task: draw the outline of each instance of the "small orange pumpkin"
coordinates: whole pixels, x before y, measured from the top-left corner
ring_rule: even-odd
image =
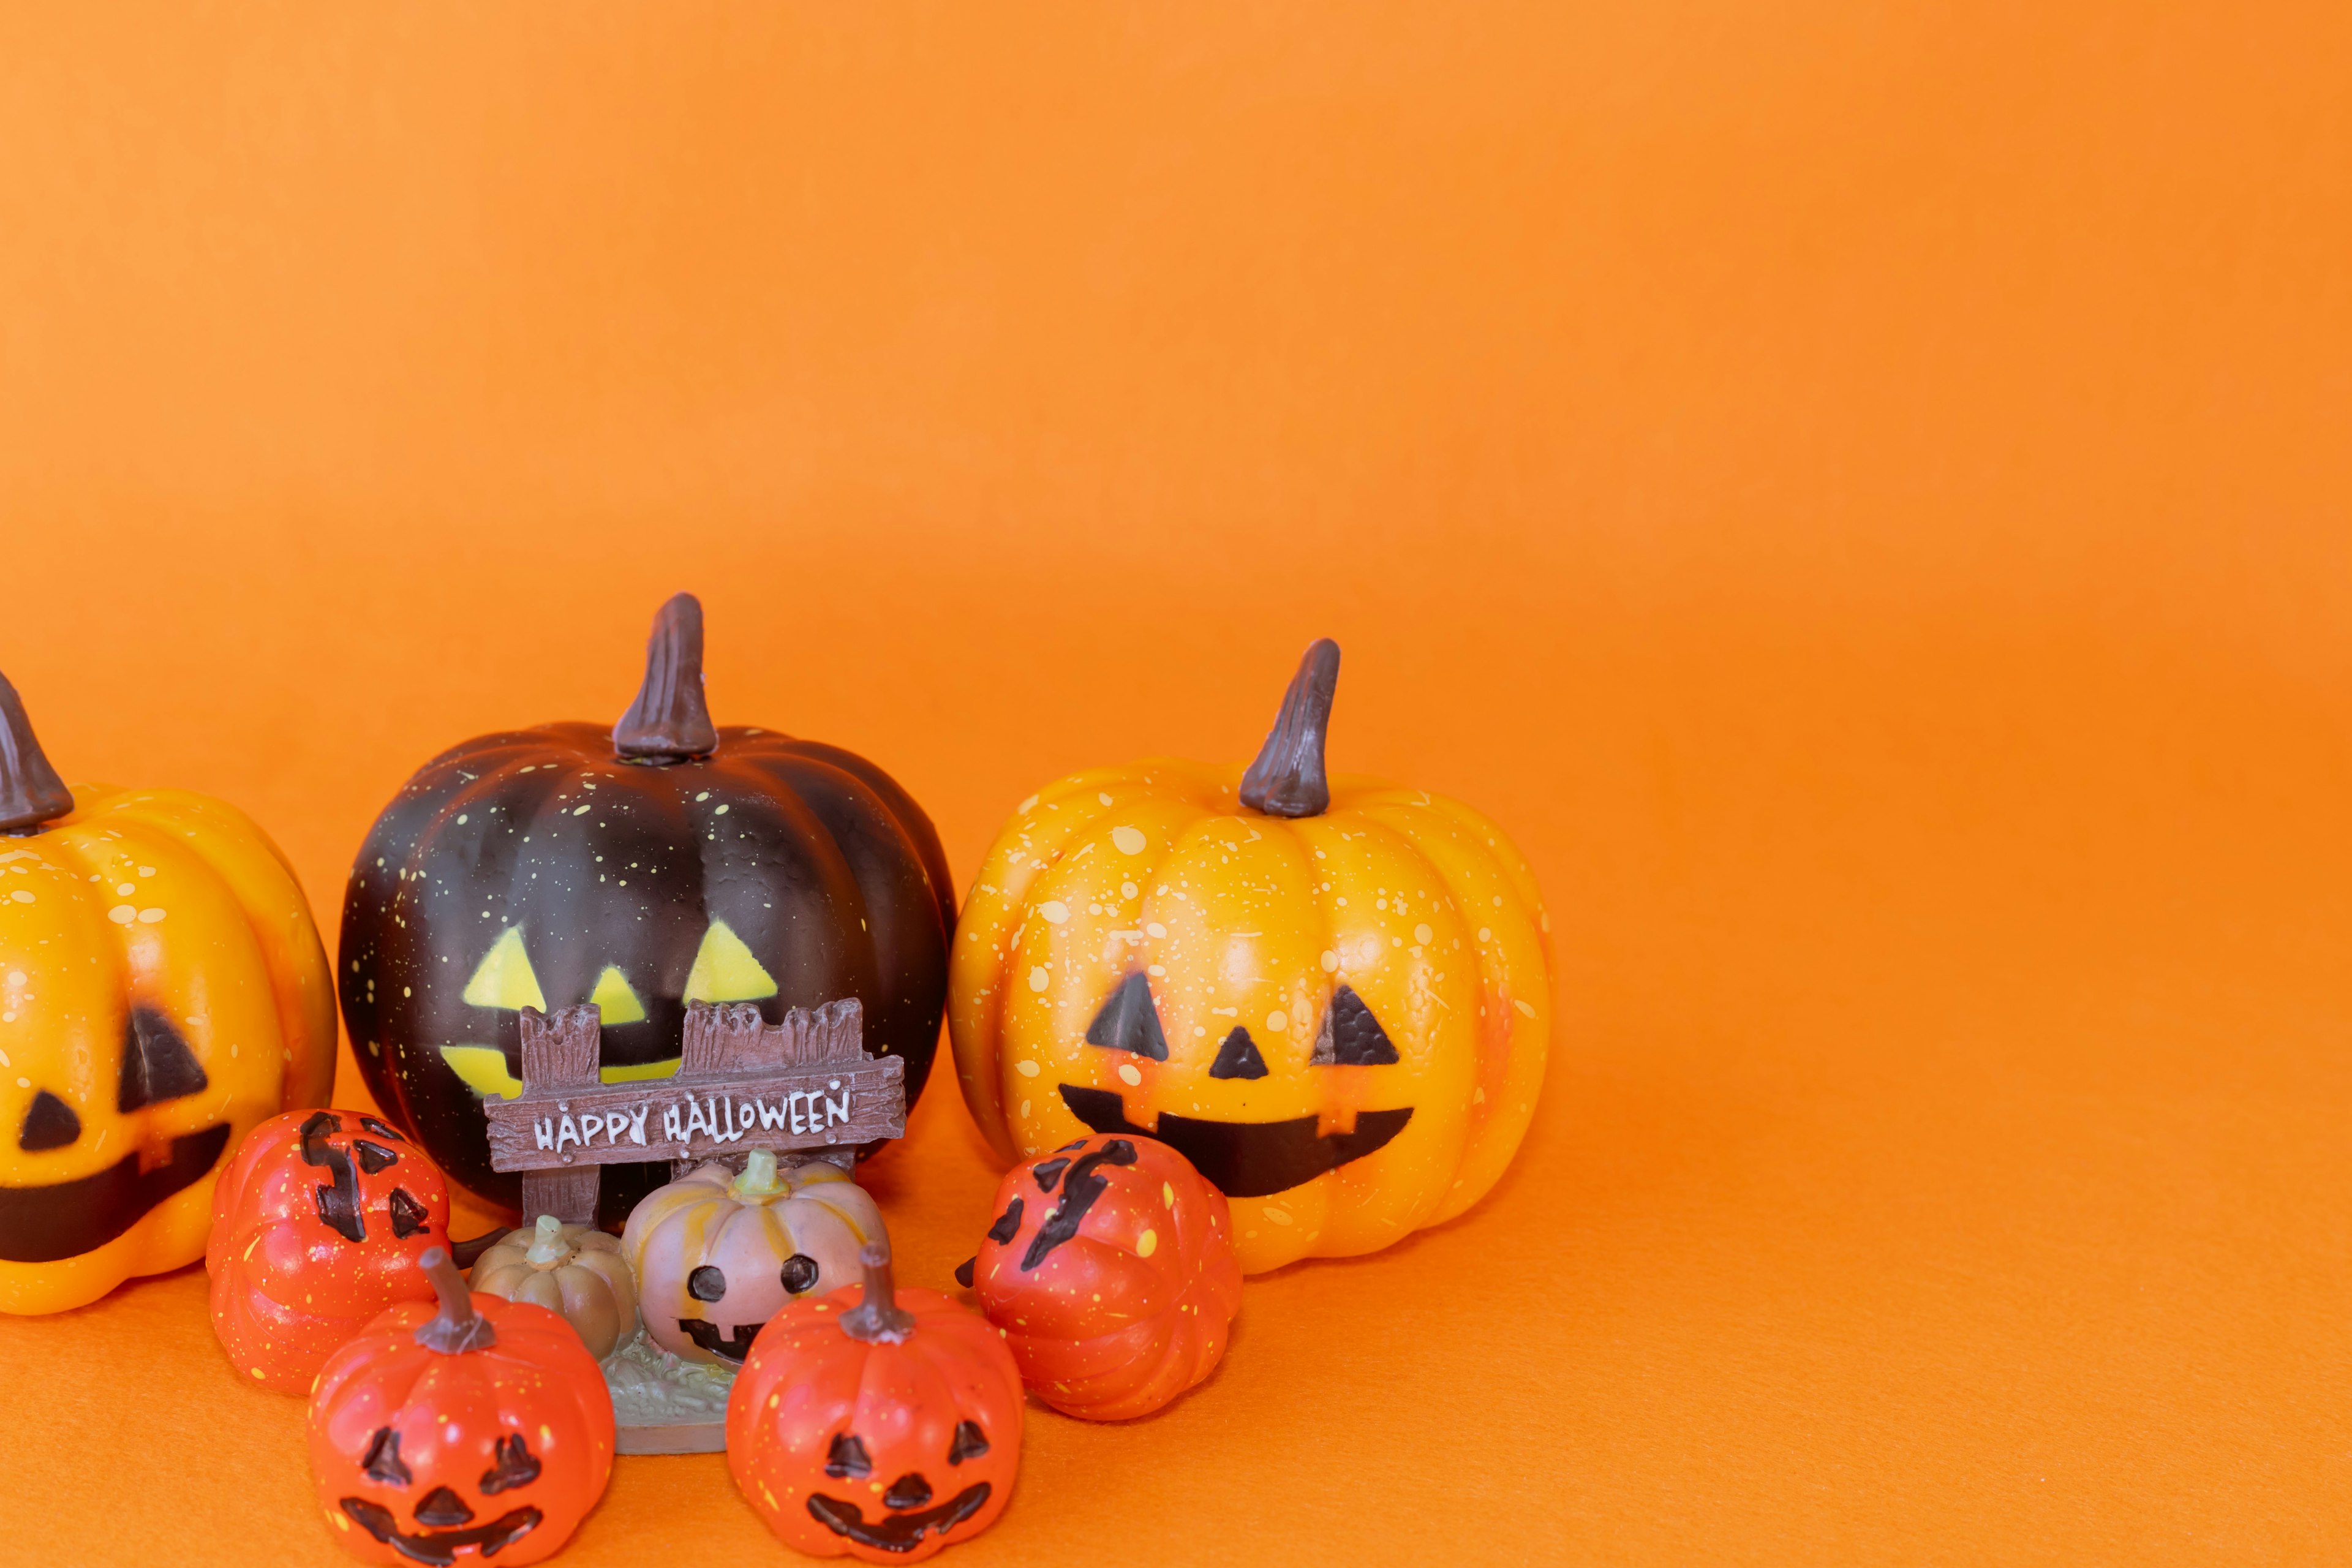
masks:
[[[509,1231],[478,1258],[470,1275],[472,1289],[507,1300],[527,1301],[558,1311],[578,1332],[592,1355],[601,1362],[637,1328],[636,1284],[617,1239],[590,1225],[567,1225],[553,1215],[541,1215],[532,1229]]]
[[[233,1365],[264,1387],[295,1395],[307,1392],[327,1357],[394,1302],[431,1296],[430,1283],[415,1266],[426,1248],[447,1245],[448,1196],[442,1173],[422,1152],[379,1119],[351,1110],[289,1111],[263,1122],[244,1141],[216,1184],[205,1258],[215,1332]]]
[[[887,1248],[871,1245],[861,1253],[865,1287],[785,1305],[759,1334],[729,1397],[726,1452],[737,1485],[767,1525],[786,1545],[813,1555],[850,1555],[875,1563],[916,1562],[984,1531],[1003,1510],[1017,1473],[1024,1415],[1020,1372],[996,1330],[940,1292],[894,1289]]]
[[[976,1291],[987,1318],[1003,1331],[1029,1390],[1055,1409],[1090,1420],[1118,1420],[1150,1415],[1209,1376],[1222,1358],[1243,1288],[1226,1199],[1172,1149],[1153,1141],[1096,1135],[1013,1167],[998,1189],[999,1217],[957,1278]]]
[[[471,1293],[446,1250],[433,1247],[419,1260],[438,1296],[438,1310],[416,1301],[394,1306],[329,1358],[310,1399],[308,1446],[317,1495],[341,1545],[366,1562],[450,1564],[467,1548],[505,1565],[539,1562],[559,1550],[599,1500],[609,1479],[616,1433],[609,1390],[577,1334],[560,1316],[539,1306]]]

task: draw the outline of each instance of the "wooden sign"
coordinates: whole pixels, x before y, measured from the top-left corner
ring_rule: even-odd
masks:
[[[792,1009],[780,1025],[766,1025],[754,1004],[692,1004],[687,1011],[681,1067],[674,1078],[607,1085],[598,1076],[600,1013],[594,1005],[520,1013],[522,1091],[516,1099],[486,1100],[491,1165],[523,1174],[522,1212],[526,1221],[543,1212],[570,1223],[593,1223],[601,1164],[667,1161],[682,1166],[763,1148],[781,1152],[832,1152],[845,1164],[856,1145],[904,1133],[904,1061],[863,1050],[861,1003],[846,997],[811,1010]]]

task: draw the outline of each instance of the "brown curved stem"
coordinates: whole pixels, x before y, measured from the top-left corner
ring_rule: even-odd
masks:
[[[439,1299],[439,1310],[436,1317],[419,1327],[414,1333],[415,1342],[433,1351],[452,1354],[489,1348],[498,1342],[494,1327],[476,1310],[467,1281],[445,1249],[436,1246],[425,1250],[417,1260],[431,1279]]]
[[[890,1252],[885,1245],[869,1244],[860,1251],[860,1262],[864,1269],[865,1297],[859,1305],[842,1314],[839,1324],[846,1334],[867,1342],[901,1342],[908,1337],[915,1324],[912,1315],[897,1306]]]
[[[1275,724],[1257,757],[1244,774],[1240,793],[1243,804],[1265,814],[1292,818],[1321,815],[1329,805],[1329,790],[1325,770],[1325,747],[1340,657],[1337,643],[1323,637],[1309,646],[1286,691]]]
[[[17,692],[5,677],[0,677],[0,832],[19,833],[37,830],[42,824],[72,811],[72,796],[42,752]]]
[[[612,731],[614,753],[625,761],[663,766],[708,755],[718,750],[718,737],[708,713],[704,694],[702,610],[696,596],[681,592],[667,602],[656,616],[648,643],[646,675],[637,697]]]

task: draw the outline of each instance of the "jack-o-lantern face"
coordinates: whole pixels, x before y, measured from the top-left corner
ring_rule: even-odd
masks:
[[[648,1337],[683,1360],[740,1364],[764,1324],[790,1301],[819,1298],[856,1279],[861,1248],[886,1237],[884,1223],[872,1197],[834,1164],[815,1160],[782,1170],[772,1151],[753,1150],[740,1174],[714,1161],[646,1196],[630,1215],[620,1250],[639,1282],[641,1311]]]
[[[532,1563],[558,1551],[605,1489],[614,1452],[614,1423],[609,1391],[576,1332],[558,1314],[535,1305],[469,1293],[445,1251],[429,1247],[421,1261],[440,1298],[438,1311],[420,1301],[395,1305],[329,1358],[311,1394],[309,1415],[310,1462],[319,1500],[341,1545],[366,1561],[450,1565],[467,1552],[502,1563]]]
[[[1326,784],[1320,754],[1338,649],[1311,649],[1260,763],[1243,771],[1164,760],[1074,775],[1025,802],[984,862],[963,915],[951,974],[950,1017],[961,1084],[977,1122],[1007,1158],[1032,1157],[1088,1132],[1158,1138],[1180,1152],[1231,1200],[1236,1252],[1250,1273],[1310,1256],[1362,1254],[1461,1212],[1486,1193],[1515,1152],[1540,1085],[1550,999],[1545,921],[1528,869],[1497,829],[1465,806],[1422,792],[1344,778]]]
[[[876,1246],[861,1255],[867,1280],[862,1298],[855,1289],[786,1306],[761,1333],[729,1396],[727,1447],[730,1471],[754,1510],[783,1542],[809,1555],[851,1555],[871,1562],[915,1562],[983,1531],[1006,1506],[1018,1468],[1024,1408],[1019,1371],[997,1330],[938,1292],[894,1289],[886,1249]]]
[[[683,595],[656,621],[645,693],[620,727],[563,722],[467,740],[425,764],[379,817],[353,866],[341,926],[341,1003],[356,1060],[372,1092],[459,1184],[498,1205],[520,1203],[520,1176],[490,1168],[482,1100],[520,1094],[520,1011],[593,1004],[600,1009],[600,1071],[607,1083],[660,1077],[677,1070],[689,1003],[751,1002],[773,1023],[788,1009],[854,995],[863,1002],[867,1048],[905,1059],[907,1100],[918,1098],[937,1045],[955,904],[943,853],[922,809],[877,766],[836,748],[757,728],[712,728],[701,707],[701,612]],[[666,1166],[605,1166],[602,1215],[612,1224],[668,1175]],[[689,700],[700,733],[646,739],[639,709],[685,706]]]
[[[299,888],[267,837],[231,806],[191,793],[91,787],[25,808],[47,816],[24,823],[18,774],[39,755],[12,689],[0,683],[0,1311],[45,1313],[90,1302],[129,1277],[180,1268],[202,1255],[211,1217],[214,1177],[238,1140],[285,1105],[323,1098],[331,1073],[334,1031],[326,963]]]
[[[432,1293],[416,1260],[431,1247],[446,1245],[447,1194],[443,1176],[414,1146],[379,1119],[350,1110],[289,1111],[265,1122],[243,1142],[216,1184],[214,1222],[205,1250],[214,1331],[234,1366],[260,1385],[290,1394],[305,1394],[328,1355],[394,1302]]]

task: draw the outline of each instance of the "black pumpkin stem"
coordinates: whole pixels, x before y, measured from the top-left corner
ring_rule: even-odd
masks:
[[[859,1305],[841,1314],[840,1328],[852,1337],[866,1342],[902,1342],[910,1335],[915,1324],[913,1317],[896,1303],[891,1255],[887,1246],[877,1243],[864,1247],[859,1259],[864,1270],[865,1297]]]
[[[37,830],[41,824],[69,813],[73,807],[73,797],[45,756],[16,691],[5,677],[0,675],[0,832],[21,833]]]
[[[1239,796],[1245,805],[1268,815],[1292,818],[1322,815],[1330,802],[1325,766],[1326,742],[1340,657],[1339,646],[1329,638],[1319,638],[1308,647],[1285,695],[1277,718],[1258,756],[1244,774]]]
[[[417,1261],[431,1279],[439,1299],[439,1313],[415,1331],[415,1342],[436,1352],[453,1354],[490,1348],[498,1342],[492,1324],[475,1310],[467,1280],[445,1249],[436,1246],[423,1252]]]
[[[646,675],[638,695],[613,730],[614,751],[624,761],[654,765],[667,765],[712,754],[719,742],[708,712],[704,695],[702,610],[696,596],[682,592],[670,598],[656,614],[648,643]]]

